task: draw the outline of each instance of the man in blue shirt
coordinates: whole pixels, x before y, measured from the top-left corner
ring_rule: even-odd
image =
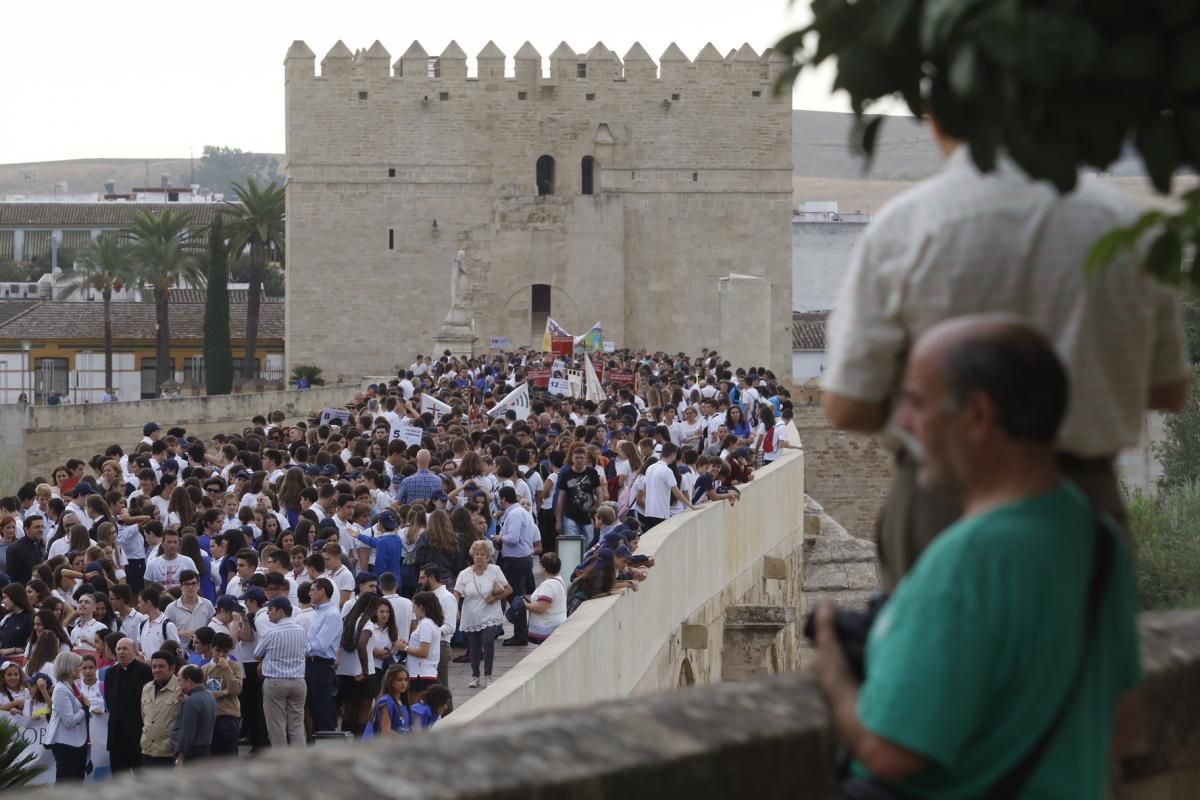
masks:
[[[336,729],[336,716],[333,699],[335,683],[335,661],[342,632],[342,622],[337,603],[333,601],[335,589],[329,578],[319,578],[311,585],[311,600],[315,611],[308,635],[305,663],[305,677],[308,707],[312,717],[315,731],[332,731]]]
[[[441,479],[429,469],[432,457],[428,450],[422,449],[416,455],[417,472],[409,476],[402,481],[396,499],[397,504],[408,504],[428,501],[435,492],[440,492],[443,488]]]
[[[540,533],[529,511],[518,503],[515,488],[511,486],[503,486],[497,493],[499,507],[501,512],[500,531],[494,538],[494,542],[501,550],[499,565],[515,595],[526,595],[534,590],[532,563],[536,543],[540,541]],[[505,646],[523,646],[528,644],[528,638],[519,631],[515,631],[514,636],[504,641]]]

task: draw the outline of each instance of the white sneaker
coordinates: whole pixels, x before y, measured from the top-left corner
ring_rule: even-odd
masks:
[[[484,686],[488,686],[492,685],[494,681],[493,677],[489,675],[484,677]]]
[[[472,677],[470,681],[468,682],[467,687],[472,689],[480,687],[480,679],[477,677]]]

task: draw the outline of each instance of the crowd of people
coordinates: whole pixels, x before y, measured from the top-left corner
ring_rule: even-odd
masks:
[[[492,683],[496,640],[510,621],[513,633],[502,645],[523,647],[544,641],[583,601],[639,588],[655,561],[637,552],[640,536],[665,520],[707,503],[735,503],[757,467],[800,445],[788,391],[764,368],[737,369],[707,349],[697,357],[625,351],[603,355],[596,363],[609,379],[589,384],[584,399],[550,392],[551,380],[584,368],[583,357],[521,351],[476,358],[422,357],[387,383],[371,385],[344,407],[290,423],[279,410],[255,418],[241,431],[203,438],[147,421],[140,442],[113,443],[101,454],[77,453],[0,500],[0,673],[0,719],[19,727],[44,771],[34,782],[70,781],[308,742],[325,735],[388,736],[429,728],[453,709],[450,661],[470,662],[470,689]],[[584,557],[567,575],[557,550],[561,535],[581,539]]]

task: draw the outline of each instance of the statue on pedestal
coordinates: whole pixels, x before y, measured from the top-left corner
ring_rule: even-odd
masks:
[[[469,286],[469,276],[464,266],[465,252],[460,249],[452,262],[450,278],[450,294],[451,306],[434,340],[440,348],[450,350],[456,355],[470,355],[473,351],[473,345],[476,339],[472,314],[465,304],[465,299]]]

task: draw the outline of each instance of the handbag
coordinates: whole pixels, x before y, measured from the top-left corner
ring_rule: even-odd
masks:
[[[1038,765],[1065,719],[1082,683],[1097,624],[1105,587],[1112,566],[1113,552],[1112,534],[1106,527],[1101,517],[1096,514],[1094,527],[1095,549],[1085,608],[1085,629],[1082,647],[1069,687],[1049,725],[1020,760],[981,796],[987,800],[1008,800],[1017,796]],[[874,778],[850,778],[841,782],[835,790],[834,800],[905,800],[906,795],[891,785]]]

